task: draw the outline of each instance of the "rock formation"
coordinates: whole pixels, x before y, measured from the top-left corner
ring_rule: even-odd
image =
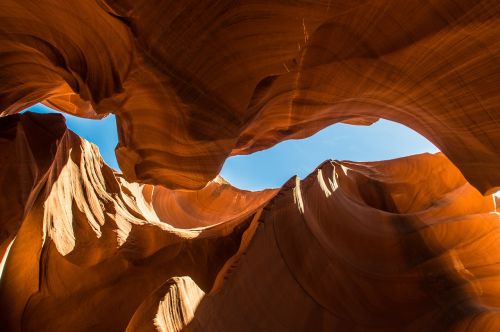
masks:
[[[262,1],[0,0],[0,255],[3,261],[0,282],[0,331],[448,331],[500,331],[500,228],[497,199],[490,194],[500,188],[500,2],[494,0]],[[236,189],[217,175],[227,156],[263,150],[285,139],[305,137],[335,122],[369,125],[381,117],[405,124],[431,140],[444,153],[368,163],[327,160],[305,179],[292,178],[281,188],[252,192]],[[116,115],[120,141],[116,151],[123,176],[104,164],[96,147],[67,129],[61,115],[16,114],[38,102],[79,117],[100,118],[112,112]]]
[[[197,192],[173,191],[160,186],[131,183],[103,163],[96,147],[65,128],[63,116],[27,113],[0,118],[1,139],[2,177],[2,247],[8,254],[0,283],[0,306],[2,331],[142,331],[147,330],[180,331],[184,328],[196,331],[229,331],[350,330],[354,331],[407,330],[412,331],[433,330],[498,329],[500,321],[494,308],[500,306],[498,263],[500,256],[500,220],[493,196],[482,196],[443,155],[418,155],[390,161],[366,163],[326,161],[305,179],[291,178],[281,189],[252,192],[238,190],[219,178]]]
[[[0,151],[4,173],[1,197],[8,198],[1,201],[2,221],[1,237],[3,252],[10,246],[0,285],[1,330],[14,331],[55,331],[102,330],[123,331],[134,312],[144,298],[171,277],[189,275],[199,287],[210,288],[223,264],[238,250],[241,237],[257,210],[262,208],[277,190],[270,190],[256,193],[238,190],[221,180],[212,182],[201,191],[188,193],[129,182],[103,163],[96,147],[65,128],[63,116],[57,115],[42,115],[27,113],[22,116],[17,115],[0,118],[0,127],[3,134]]]
[[[461,171],[467,179],[483,193],[492,192],[500,185],[499,89],[500,71],[500,2],[495,0],[319,1],[285,1],[273,0],[239,1],[184,1],[106,0],[84,1],[36,0],[1,0],[0,5],[0,62],[2,66],[0,89],[0,111],[2,115],[12,114],[38,102],[43,102],[62,111],[87,117],[100,117],[110,112],[117,115],[120,138],[117,156],[121,168],[128,179],[175,188],[200,189],[217,175],[225,158],[232,154],[244,154],[266,148],[282,140],[307,136],[330,124],[341,121],[366,125],[381,117],[407,125],[432,141]]]

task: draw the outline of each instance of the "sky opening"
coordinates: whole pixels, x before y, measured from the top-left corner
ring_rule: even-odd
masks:
[[[109,166],[118,171],[119,167],[116,159],[115,148],[118,142],[118,137],[115,116],[111,114],[100,120],[96,120],[77,117],[56,111],[42,104],[37,104],[24,110],[39,113],[62,113],[66,119],[67,127],[81,137],[97,145],[98,146],[102,157]]]
[[[342,124],[332,125],[305,139],[284,141],[266,150],[247,155],[230,157],[226,161],[221,172],[221,176],[238,188],[249,190],[256,190],[279,187],[291,177],[297,175],[303,179],[325,160],[331,159],[361,161],[372,161],[390,159],[426,152],[434,153],[439,151],[434,145],[421,135],[406,126],[388,120],[380,120],[371,126],[358,126]],[[105,162],[115,170],[119,170],[114,150],[118,141],[115,119],[114,115],[110,115],[101,120],[85,119],[65,114],[68,128],[87,140],[97,145]],[[28,108],[30,111],[40,113],[52,113],[57,111],[40,104]]]

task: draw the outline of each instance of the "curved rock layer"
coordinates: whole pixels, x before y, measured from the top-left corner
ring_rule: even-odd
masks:
[[[381,117],[407,125],[431,140],[461,171],[470,183],[484,193],[490,193],[500,186],[500,90],[500,2],[495,0],[319,1],[256,0],[252,1],[181,1],[107,0],[85,1],[31,0],[3,0],[0,4],[0,109],[2,116],[15,113],[34,103],[41,102],[68,113],[86,117],[100,117],[110,112],[117,114],[120,140],[116,156],[127,180],[163,185],[170,188],[200,189],[217,175],[225,159],[232,154],[244,154],[269,147],[285,139],[305,137],[332,123],[340,122],[369,124]]]
[[[256,193],[239,190],[219,179],[198,192],[182,193],[148,185],[130,183],[103,163],[97,148],[67,129],[62,115],[41,115],[28,112],[21,116],[17,115],[0,118],[0,154],[3,168],[0,189],[1,202],[0,244],[5,263],[0,283],[0,331],[123,331],[142,300],[171,277],[190,275],[198,286],[209,291],[218,272],[239,246],[241,236],[257,211],[275,194],[277,190],[269,190]],[[8,256],[3,255],[8,247]]]
[[[0,330],[8,331],[183,331],[498,331],[500,327],[500,219],[494,197],[481,195],[442,154],[424,154],[388,161],[365,163],[326,161],[305,179],[292,178],[281,189],[253,192],[238,190],[219,178],[197,192],[177,192],[158,186],[130,183],[103,163],[96,147],[67,130],[62,116],[27,113],[0,118],[1,198],[1,244],[4,267],[0,282]]]

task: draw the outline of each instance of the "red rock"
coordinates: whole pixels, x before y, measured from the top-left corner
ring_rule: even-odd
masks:
[[[81,1],[63,2],[55,0],[33,1],[3,0],[0,5],[0,62],[3,68],[0,89],[0,107],[3,115],[14,113],[37,102],[43,102],[66,112],[87,117],[100,117],[110,112],[117,115],[120,138],[117,154],[120,167],[129,180],[163,185],[175,189],[200,189],[217,175],[225,159],[232,154],[244,154],[267,148],[285,139],[306,137],[332,123],[341,122],[368,124],[381,117],[407,125],[432,141],[461,171],[467,179],[483,193],[493,193],[500,185],[500,146],[498,81],[500,73],[499,2],[490,0],[436,1],[368,1],[352,3],[343,1],[297,1],[292,4],[274,1],[237,2],[226,0],[215,3],[195,1]]]
[[[490,195],[500,187],[500,90],[500,2],[491,0],[379,1],[274,1],[113,1],[1,0],[0,9],[0,254],[3,263],[0,281],[0,330],[5,331],[261,331],[498,331],[500,241],[498,199]],[[251,193],[235,188],[216,176],[228,155],[253,153],[290,138],[302,138],[336,122],[368,125],[380,118],[397,121],[424,135],[444,152],[371,163],[327,161],[302,181],[295,177],[279,189]],[[104,164],[96,147],[65,128],[61,115],[15,114],[38,102],[74,115],[97,119],[109,113],[116,114],[120,142],[116,152],[123,176]]]
[[[141,331],[145,330],[178,331],[187,328],[196,331],[232,331],[342,330],[363,331],[482,330],[495,331],[498,327],[498,261],[500,257],[500,225],[494,197],[481,195],[442,154],[425,154],[387,161],[365,163],[327,161],[305,179],[292,178],[281,189],[256,192],[241,191],[219,178],[198,192],[179,192],[156,186],[130,183],[103,163],[96,147],[66,130],[61,116],[28,114],[1,118],[3,169],[17,169],[30,176],[27,182],[15,177],[3,177],[2,197],[20,197],[26,208],[25,213],[2,219],[3,246],[14,238],[0,281],[0,326],[7,331]],[[32,165],[31,172],[23,171],[21,165]],[[16,153],[8,146],[17,146]]]

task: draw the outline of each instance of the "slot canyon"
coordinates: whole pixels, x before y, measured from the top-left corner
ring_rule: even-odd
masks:
[[[162,331],[459,331],[500,331],[500,196],[494,196],[500,188],[500,2],[496,0],[239,0],[73,0],[0,0],[0,331]],[[237,188],[218,174],[227,158],[262,151],[286,140],[306,138],[335,123],[370,126],[382,118],[410,127],[434,144],[441,152],[417,154],[389,160],[371,161],[326,160],[303,179],[293,176],[279,188],[251,191]],[[68,129],[63,115],[30,113],[29,108],[39,103],[66,114],[95,120],[114,114],[119,137],[115,151],[120,171],[110,168],[103,160],[97,147]]]

